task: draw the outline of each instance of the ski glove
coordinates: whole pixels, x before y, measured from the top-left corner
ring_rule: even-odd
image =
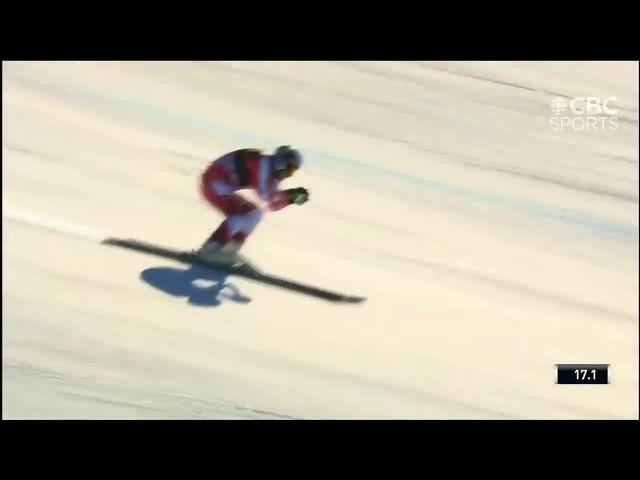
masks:
[[[307,189],[303,187],[298,187],[290,189],[286,190],[289,198],[289,202],[293,204],[301,205],[305,203],[309,200],[309,193]]]

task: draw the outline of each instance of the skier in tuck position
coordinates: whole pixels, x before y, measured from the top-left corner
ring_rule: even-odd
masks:
[[[226,218],[196,253],[206,260],[215,260],[234,256],[262,219],[263,210],[278,211],[291,204],[301,205],[308,201],[309,193],[306,188],[300,187],[283,190],[278,188],[281,181],[292,176],[302,165],[302,157],[300,152],[288,146],[279,146],[271,156],[257,149],[241,149],[226,154],[211,163],[202,175],[201,192],[205,200],[224,214]],[[235,192],[244,189],[253,189],[265,204],[263,208],[254,204]]]

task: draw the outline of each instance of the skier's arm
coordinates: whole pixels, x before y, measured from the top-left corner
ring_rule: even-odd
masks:
[[[308,200],[309,195],[307,190],[301,187],[284,190],[277,189],[278,182],[273,181],[270,177],[269,166],[269,160],[264,156],[260,161],[258,173],[258,193],[261,199],[267,203],[268,207],[271,211],[276,211],[294,203],[300,205],[304,203]]]
[[[309,192],[303,187],[294,188],[285,190],[275,190],[267,197],[268,206],[271,211],[277,211],[289,205],[294,204],[301,205],[307,202],[309,198]]]
[[[289,195],[284,191],[277,190],[270,193],[267,199],[268,205],[269,210],[273,211],[277,211],[282,209],[291,204]]]

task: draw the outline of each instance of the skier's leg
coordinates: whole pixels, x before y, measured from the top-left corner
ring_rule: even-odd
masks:
[[[210,237],[199,250],[198,254],[204,258],[212,261],[221,260],[238,260],[238,253],[248,237],[253,231],[259,222],[262,216],[262,211],[255,206],[253,209],[245,213],[240,213],[229,216]],[[241,211],[239,204],[235,211]],[[250,207],[247,205],[243,205],[243,209]]]
[[[229,243],[233,244],[229,248],[233,251],[238,251],[257,226],[262,219],[263,213],[260,209],[249,202],[246,203],[249,204],[244,206],[248,209],[251,205],[252,208],[244,213],[237,214],[230,216],[227,220],[227,232],[230,237]]]
[[[225,172],[221,170],[217,173],[214,169],[213,174],[218,173],[217,178],[210,178],[209,181],[203,180],[200,191],[202,198],[210,205],[218,210],[225,215],[225,219],[213,233],[209,237],[205,242],[201,249],[206,246],[216,244],[220,246],[228,242],[230,238],[228,226],[227,218],[235,214],[238,206],[233,197],[235,197],[233,188],[224,181]]]
[[[207,239],[202,246],[209,244],[214,243],[214,242],[220,245],[223,245],[229,241],[228,227],[228,223],[226,218],[219,226]]]
[[[200,253],[215,253],[223,249],[235,252],[240,248],[246,239],[258,224],[262,216],[262,211],[252,203],[235,193],[219,182],[212,182],[212,185],[203,185],[202,194],[206,201],[220,211],[227,217],[211,235],[200,249]]]

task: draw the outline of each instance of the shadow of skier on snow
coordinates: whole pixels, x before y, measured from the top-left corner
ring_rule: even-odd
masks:
[[[188,304],[195,306],[213,307],[221,305],[223,299],[245,304],[249,303],[251,299],[241,293],[235,285],[225,282],[229,274],[212,270],[198,265],[194,265],[187,269],[163,267],[150,268],[141,272],[140,279],[153,287],[173,296],[188,298]]]

